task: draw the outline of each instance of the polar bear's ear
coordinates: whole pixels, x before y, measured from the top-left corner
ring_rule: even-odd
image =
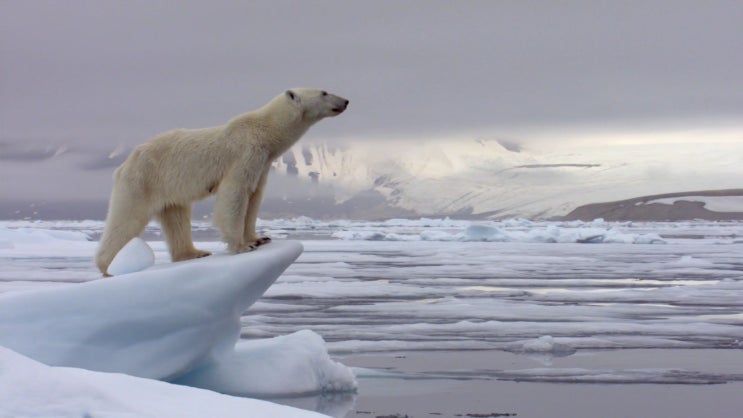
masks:
[[[287,98],[292,101],[295,105],[300,105],[301,103],[301,98],[296,93],[291,90],[287,90],[285,94],[286,94]]]

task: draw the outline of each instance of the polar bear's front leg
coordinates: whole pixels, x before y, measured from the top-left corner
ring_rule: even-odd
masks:
[[[220,185],[215,205],[214,220],[215,226],[219,228],[222,233],[222,240],[227,243],[229,252],[236,253],[244,251],[245,247],[242,232],[244,228],[244,216],[241,214],[245,212],[247,206],[248,190],[247,185],[242,187],[230,185]]]
[[[254,192],[250,195],[245,222],[244,236],[243,236],[245,244],[253,249],[270,241],[269,237],[257,237],[256,226],[257,218],[261,203],[270,168],[270,164],[264,171],[260,179]]]
[[[244,233],[246,226],[246,216],[249,198],[257,188],[268,159],[266,155],[254,153],[246,158],[242,163],[229,171],[218,187],[214,219],[214,223],[222,232],[223,239],[228,245],[228,250],[233,253],[248,251],[254,249],[244,240]]]

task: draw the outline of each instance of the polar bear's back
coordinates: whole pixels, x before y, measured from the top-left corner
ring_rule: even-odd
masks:
[[[197,129],[179,129],[164,133],[137,147],[117,171],[115,175],[117,183],[123,181],[131,185],[139,185],[142,195],[169,196],[174,203],[204,198],[215,191],[219,181],[237,156],[232,146],[215,146],[218,142],[229,143],[223,136],[224,126]]]

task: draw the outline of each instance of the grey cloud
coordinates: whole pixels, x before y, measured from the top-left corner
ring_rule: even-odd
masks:
[[[736,117],[743,109],[743,84],[737,70],[743,66],[741,2],[701,1],[639,2],[443,2],[431,1],[391,2],[160,2],[154,3],[4,2],[0,50],[4,58],[2,123],[13,132],[30,126],[49,135],[72,131],[91,139],[114,132],[137,144],[155,133],[175,127],[199,127],[222,123],[235,114],[255,108],[286,87],[301,85],[320,86],[351,98],[352,106],[344,121],[323,127],[323,135],[426,133],[483,127],[551,125],[569,123],[628,123],[659,119],[671,123],[702,116]]]
[[[79,164],[79,167],[85,170],[108,170],[116,168],[124,162],[128,156],[129,152],[123,152],[113,156],[107,155],[96,155],[88,158]]]
[[[68,151],[66,147],[59,147],[45,146],[31,142],[30,144],[24,144],[25,141],[19,141],[15,142],[5,141],[0,144],[0,160],[15,161],[23,162],[42,161],[63,153]]]
[[[0,160],[27,161],[39,161],[47,159],[53,157],[54,153],[54,150],[44,149],[46,150],[40,150],[36,149],[32,150],[19,150],[2,150],[0,153]]]
[[[10,161],[19,163],[28,162],[41,162],[64,155],[67,156],[73,155],[79,161],[76,166],[85,170],[92,170],[109,169],[117,167],[126,159],[129,153],[129,149],[122,149],[115,153],[98,148],[86,149],[79,146],[69,147],[64,145],[60,146],[42,145],[47,141],[40,140],[36,140],[37,143],[32,142],[28,145],[22,144],[27,141],[18,141],[18,143],[6,142],[0,144],[0,160]]]

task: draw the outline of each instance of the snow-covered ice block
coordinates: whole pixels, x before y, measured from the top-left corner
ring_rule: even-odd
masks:
[[[97,372],[74,368],[52,367],[37,362],[0,346],[0,417],[42,418],[119,417],[163,417],[196,418],[211,417],[234,418],[248,416],[258,418],[290,417],[305,418],[325,417],[325,415],[259,400],[229,396],[205,390],[119,374]]]
[[[154,265],[155,259],[154,252],[144,240],[138,237],[136,237],[131,240],[120,250],[112,261],[108,268],[108,273],[113,276],[136,272],[144,270]]]
[[[243,355],[234,351],[241,329],[240,317],[302,252],[302,244],[292,241],[277,241],[249,253],[234,255],[221,255],[152,267],[142,271],[65,287],[4,294],[0,295],[0,344],[48,365],[78,367],[91,370],[126,373],[135,376],[171,380],[204,366],[232,360]],[[307,379],[316,379],[317,387],[303,386],[303,392],[320,391],[331,384],[313,375]],[[320,351],[316,348],[307,359],[316,362]],[[323,373],[327,371],[314,368],[310,373]],[[265,379],[264,375],[256,375],[257,380]],[[307,343],[308,336],[297,343]],[[315,363],[329,367],[329,363]],[[274,388],[277,393],[284,389]]]
[[[353,374],[349,368],[332,360],[329,356],[324,341],[321,336],[309,330],[303,330],[292,334],[268,339],[242,341],[237,344],[235,351],[224,358],[219,362],[199,369],[180,378],[175,382],[190,386],[207,388],[224,393],[258,396],[274,396],[288,393],[299,394],[317,392],[319,387],[322,392],[347,392],[354,391],[357,385]]]

